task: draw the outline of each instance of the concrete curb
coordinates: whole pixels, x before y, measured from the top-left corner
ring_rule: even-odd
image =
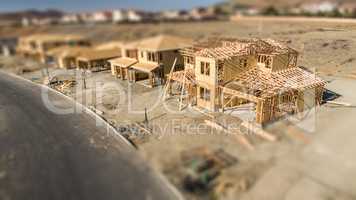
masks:
[[[57,94],[58,95],[63,97],[71,102],[75,103],[75,105],[80,107],[83,108],[86,113],[91,115],[96,119],[98,119],[116,135],[120,137],[121,139],[125,141],[126,144],[133,148],[135,148],[128,140],[119,133],[118,133],[116,129],[100,116],[96,113],[87,107],[80,103],[76,101],[72,98],[68,96],[67,96],[60,92],[56,90],[45,85],[36,83],[23,77],[10,73],[5,73],[15,78],[22,80],[48,90]]]
[[[55,93],[76,104],[76,106],[82,107],[86,113],[92,115],[95,119],[99,119],[103,124],[113,132],[115,136],[117,136],[121,139],[131,148],[136,151],[137,150],[131,142],[129,141],[124,137],[110,124],[102,117],[87,107],[71,98],[71,97],[67,96],[60,92],[54,89],[42,84],[36,83],[32,81],[21,76],[15,74],[2,71],[4,73],[8,75],[17,79],[25,81],[29,83],[40,87],[48,90]],[[166,177],[162,174],[151,168],[152,170],[159,178],[172,192],[179,200],[184,200],[184,198],[180,192],[170,183]]]

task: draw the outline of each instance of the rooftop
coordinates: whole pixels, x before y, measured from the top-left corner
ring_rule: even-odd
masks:
[[[194,44],[193,46],[183,50],[187,53],[193,54],[197,56],[208,57],[218,59],[227,59],[236,56],[245,55],[249,55],[255,53],[259,53],[275,55],[279,54],[292,53],[297,54],[297,52],[289,47],[271,39],[241,39],[219,38],[212,38],[205,41]]]
[[[78,46],[74,47],[64,46],[60,46],[62,47],[55,48],[48,51],[47,54],[48,55],[60,57],[76,57],[80,55],[82,53],[86,51],[90,51],[91,49],[88,47],[80,47]]]
[[[123,43],[122,47],[129,49],[137,49],[138,45],[140,41],[129,41],[131,42],[127,42]]]
[[[141,71],[146,72],[148,73],[153,71],[159,67],[161,65],[153,63],[147,63],[139,62],[131,66],[134,69]]]
[[[91,49],[93,50],[86,51],[80,54],[80,55],[78,58],[78,60],[87,61],[92,61],[97,60],[108,59],[118,57],[122,56],[121,55],[121,53],[120,49],[113,49],[99,50]]]
[[[325,85],[325,81],[316,76],[312,73],[302,69],[299,67],[295,67],[280,71],[276,72],[271,72],[263,70],[258,67],[253,68],[237,75],[235,79],[226,83],[224,87],[235,90],[241,90],[257,97],[266,97],[274,95],[285,91],[298,90],[302,90],[319,86]]]
[[[155,51],[159,51],[172,50],[183,48],[189,46],[191,46],[192,42],[192,40],[184,38],[174,36],[166,35],[159,35],[153,37],[147,38],[140,41],[136,44],[138,48],[143,49]]]
[[[118,65],[118,66],[126,68],[138,62],[136,59],[129,58],[123,57],[119,57],[121,58],[117,58],[109,60],[109,62],[113,65]]]

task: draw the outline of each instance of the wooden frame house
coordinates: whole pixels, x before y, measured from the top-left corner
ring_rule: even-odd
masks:
[[[92,50],[88,47],[74,47],[62,46],[64,47],[59,47],[48,51],[46,54],[47,58],[45,59],[49,60],[53,61],[53,62],[57,67],[65,69],[72,69],[77,67],[77,62],[76,58],[86,51]]]
[[[137,46],[138,42],[130,42],[128,43],[122,44],[121,49],[121,56],[122,57],[109,60],[111,67],[112,75],[117,76],[115,77],[120,78],[123,80],[128,80],[128,76],[129,68],[130,67],[138,62],[138,53]]]
[[[2,37],[4,38],[0,38],[0,55],[5,56],[10,56],[14,55],[16,51],[16,47],[18,42],[18,38],[16,37]]]
[[[246,40],[232,39],[222,39],[212,38],[205,42],[198,43],[191,47],[182,50],[185,66],[184,71],[173,72],[169,75],[167,85],[169,94],[172,94],[173,83],[178,83],[181,97],[179,102],[197,106],[210,111],[223,111],[236,109],[246,104],[252,104],[254,108],[256,122],[262,124],[278,118],[288,113],[301,112],[307,109],[305,108],[321,104],[325,82],[310,72],[300,67],[297,67],[298,52],[273,40],[251,39]]]
[[[146,86],[153,87],[164,83],[165,79],[165,75],[169,73],[174,63],[183,69],[183,58],[179,52],[180,48],[190,45],[191,41],[183,38],[165,35],[160,35],[153,37],[144,39],[140,41],[124,45],[122,49],[122,57],[117,59],[111,60],[113,75],[126,79],[131,82],[137,82],[139,81]]]
[[[103,60],[112,59],[112,53],[115,57],[120,56],[121,47],[122,43],[118,41],[113,41],[104,43],[91,47],[73,46],[75,47],[67,46],[63,46],[49,50],[46,54],[48,60],[50,60],[54,62],[57,67],[68,69],[75,68],[79,67],[77,62],[78,58],[83,59],[81,60],[87,61],[91,59],[96,59],[97,61],[101,59],[101,56]],[[97,53],[97,56],[94,58],[92,55]],[[108,64],[105,62],[106,66]],[[90,63],[95,65],[95,63]]]
[[[83,37],[78,35],[62,34],[35,34],[37,35],[32,35],[24,37],[19,38],[19,42],[16,51],[17,53],[26,57],[32,58],[40,62],[45,63],[48,61],[46,55],[49,50],[64,46],[73,47],[85,47],[90,46],[90,42]]]
[[[121,57],[121,51],[118,47],[113,49],[104,49],[100,50],[94,49],[82,52],[79,55],[76,59],[76,63],[77,69],[82,69],[86,70],[95,71],[109,70],[110,68],[110,64],[109,60],[116,58]]]

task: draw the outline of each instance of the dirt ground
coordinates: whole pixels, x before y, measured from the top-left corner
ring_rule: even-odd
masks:
[[[348,108],[332,107],[324,105],[320,108],[314,109],[305,116],[302,121],[297,120],[295,115],[269,125],[265,129],[279,139],[275,142],[267,141],[255,135],[246,136],[256,149],[252,151],[245,148],[238,142],[236,135],[223,134],[206,126],[204,122],[209,117],[189,107],[179,112],[177,102],[174,98],[162,102],[162,87],[147,88],[139,84],[131,84],[114,78],[109,72],[89,73],[85,74],[86,89],[84,89],[82,73],[75,70],[66,71],[54,68],[48,68],[51,76],[64,73],[76,77],[77,85],[66,93],[84,104],[96,108],[107,119],[119,129],[135,123],[142,123],[145,119],[145,108],[147,108],[148,125],[153,129],[152,134],[138,139],[138,149],[152,166],[167,176],[169,180],[181,190],[188,199],[269,199],[273,200],[284,199],[335,199],[356,199],[356,194],[352,189],[355,183],[348,174],[355,174],[356,168],[352,160],[352,151],[356,150],[354,137],[345,137],[352,132],[352,127],[345,125],[345,117],[355,119],[356,113]],[[283,41],[300,52],[298,64],[309,68],[329,82],[328,89],[342,95],[340,101],[355,103],[356,96],[351,92],[356,78],[356,25],[352,24],[309,22],[284,22],[242,20],[237,22],[214,22],[196,23],[128,25],[66,26],[31,28],[15,30],[5,29],[0,31],[0,35],[12,33],[20,35],[36,32],[58,32],[83,34],[99,43],[111,40],[132,40],[160,33],[173,34],[197,39],[214,36],[251,37],[271,38]],[[184,190],[182,182],[186,170],[181,158],[181,153],[198,147],[206,147],[212,150],[221,149],[238,160],[236,164],[222,170],[220,175],[213,181],[216,185],[205,191],[191,193]],[[0,68],[23,76],[37,82],[42,82],[46,72],[44,67],[19,58],[0,58]],[[229,114],[215,114],[221,123],[238,124],[241,120]],[[341,139],[335,136],[340,123],[344,125]],[[322,157],[324,149],[320,150],[321,146],[327,148],[329,157]],[[334,172],[329,173],[326,167],[329,163]],[[336,157],[337,152],[345,156]],[[339,148],[344,143],[349,146]],[[20,66],[26,66],[24,71]]]
[[[196,39],[200,39],[213,36],[252,37],[271,38],[284,41],[300,52],[299,64],[311,69],[315,69],[323,73],[344,76],[350,75],[355,76],[356,72],[352,67],[356,62],[356,58],[353,51],[355,48],[355,41],[356,37],[354,31],[356,28],[356,23],[349,23],[311,22],[291,21],[293,22],[268,20],[264,21],[260,19],[252,20],[242,20],[235,22],[224,21],[220,22],[188,23],[137,24],[137,25],[128,24],[122,25],[74,25],[47,27],[31,27],[18,29],[10,28],[2,28],[0,31],[0,36],[7,35],[23,35],[41,32],[64,33],[76,33],[84,35],[92,40],[95,44],[105,42],[112,40],[119,40],[128,41],[150,36],[160,33],[172,34]]]

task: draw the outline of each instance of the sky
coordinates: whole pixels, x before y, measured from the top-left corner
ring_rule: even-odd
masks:
[[[20,10],[31,9],[37,9],[42,10],[50,8],[59,9],[69,12],[80,11],[85,11],[100,10],[120,8],[133,8],[149,10],[155,11],[165,9],[187,9],[198,6],[204,6],[214,4],[223,0],[0,0],[0,12],[16,11]]]

